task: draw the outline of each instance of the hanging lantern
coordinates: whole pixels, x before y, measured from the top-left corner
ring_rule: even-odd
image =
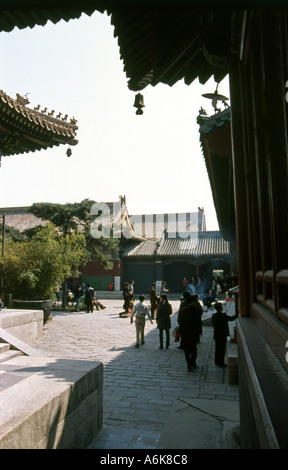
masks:
[[[136,113],[137,115],[141,115],[143,114],[143,110],[141,108],[145,107],[144,102],[144,98],[142,94],[138,93],[135,97],[134,107],[138,108],[137,109]]]
[[[71,156],[72,152],[72,151],[69,147],[66,152],[66,156],[69,157]]]

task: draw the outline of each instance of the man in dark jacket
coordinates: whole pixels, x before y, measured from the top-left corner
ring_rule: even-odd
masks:
[[[232,316],[228,316],[227,314],[223,312],[223,307],[221,302],[217,302],[214,306],[216,313],[212,315],[212,324],[214,328],[215,352],[215,364],[222,367],[226,367],[224,360],[225,355],[226,351],[227,337],[230,333],[229,332],[228,322],[234,320],[238,317],[238,313]]]
[[[166,349],[168,349],[170,344],[170,331],[171,325],[172,305],[168,301],[167,296],[163,293],[160,297],[160,301],[157,312],[156,317],[157,328],[159,329],[160,349],[163,349],[163,333],[165,330],[166,338]]]
[[[182,338],[181,344],[184,350],[185,357],[187,365],[188,371],[192,371],[192,369],[197,367],[196,363],[197,353],[197,344],[199,341],[202,330],[202,322],[201,318],[202,314],[202,309],[198,301],[197,295],[191,295],[188,301],[188,305],[181,310],[181,314],[180,319],[178,317],[179,325],[179,331]]]
[[[184,292],[183,295],[183,296],[180,301],[180,304],[178,313],[178,317],[177,319],[178,325],[180,324],[181,314],[184,307],[188,306],[188,302],[191,296],[192,295],[188,292]],[[180,335],[180,345],[176,348],[179,349],[183,349],[182,342],[182,338]]]

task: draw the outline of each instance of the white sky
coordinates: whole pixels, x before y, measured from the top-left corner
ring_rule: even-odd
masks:
[[[88,198],[100,202],[118,201],[120,195],[125,195],[129,214],[196,212],[199,206],[204,207],[208,230],[219,230],[209,181],[199,139],[199,128],[196,121],[201,105],[210,116],[214,112],[210,101],[202,97],[203,93],[212,92],[217,88],[213,78],[203,86],[196,80],[189,87],[180,81],[172,87],[160,84],[155,87],[148,86],[142,91],[145,105],[143,116],[137,116],[133,107],[135,94],[127,88],[127,80],[120,57],[117,39],[113,35],[113,28],[107,15],[96,12],[90,17],[83,14],[79,20],[62,21],[55,25],[49,22],[43,27],[21,30],[15,29],[9,33],[0,32],[0,88],[14,99],[19,92],[23,97],[27,92],[32,110],[37,104],[59,113],[77,118],[79,144],[72,146],[72,157],[66,158],[67,145],[17,156],[3,157],[0,172],[0,207],[27,206],[35,202],[72,203]],[[219,84],[219,93],[229,96],[228,77]]]

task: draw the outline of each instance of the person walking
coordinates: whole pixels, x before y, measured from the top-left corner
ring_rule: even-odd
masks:
[[[192,369],[197,368],[196,360],[197,358],[197,344],[199,341],[202,329],[202,322],[201,318],[202,314],[202,310],[201,306],[199,307],[198,299],[197,295],[191,295],[188,301],[188,305],[184,307],[181,311],[181,316],[179,320],[179,331],[182,338],[182,346],[184,350],[185,358],[188,370],[188,371],[192,371]]]
[[[131,314],[131,318],[133,319],[135,315],[136,338],[136,343],[135,347],[139,349],[140,343],[140,339],[141,341],[141,345],[145,345],[144,337],[145,323],[146,319],[146,315],[147,315],[152,325],[153,323],[152,318],[150,314],[150,311],[148,305],[144,302],[145,298],[145,297],[142,293],[139,297],[139,302],[134,306],[132,311]]]
[[[168,349],[170,344],[170,331],[171,325],[172,305],[168,301],[167,296],[164,294],[160,296],[160,302],[157,310],[156,319],[157,327],[159,330],[159,335],[160,345],[159,349],[163,349],[163,333],[165,330],[166,338],[166,349]]]
[[[221,302],[217,302],[214,306],[216,312],[212,316],[212,325],[214,329],[214,335],[213,335],[215,342],[215,364],[221,367],[226,367],[224,360],[226,352],[227,338],[230,335],[229,330],[228,321],[234,321],[238,316],[237,312],[234,316],[229,316],[223,312],[223,306]]]
[[[150,296],[151,314],[152,320],[154,320],[155,309],[156,311],[159,299],[156,293],[156,283],[152,283],[149,294]]]

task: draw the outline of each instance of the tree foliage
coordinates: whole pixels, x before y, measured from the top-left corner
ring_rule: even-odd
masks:
[[[5,292],[12,293],[14,298],[27,299],[53,299],[60,279],[64,279],[77,273],[77,268],[87,260],[86,240],[83,234],[75,233],[59,236],[59,232],[55,226],[50,223],[45,227],[41,227],[33,237],[24,241],[15,241],[11,238],[6,239],[5,250],[4,287]]]
[[[100,238],[96,239],[91,236],[90,229],[93,218],[90,214],[91,207],[95,202],[85,198],[82,202],[78,203],[57,204],[51,203],[34,203],[29,209],[30,212],[37,217],[52,222],[59,230],[64,235],[75,233],[81,233],[84,235],[86,242],[86,246],[90,256],[90,259],[99,261],[106,269],[111,269],[113,265],[111,261],[111,253],[117,249],[119,244],[118,240],[111,237],[109,238]]]

